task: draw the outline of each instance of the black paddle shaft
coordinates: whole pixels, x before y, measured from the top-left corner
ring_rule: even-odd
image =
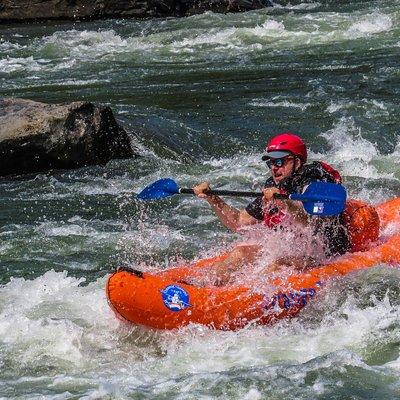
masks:
[[[282,200],[286,199],[289,199],[289,195],[285,194],[282,194],[276,193],[272,196],[276,199],[280,199]]]
[[[263,194],[259,192],[241,191],[219,190],[211,190],[209,191],[203,192],[208,195],[215,195],[241,197],[261,197]],[[179,193],[184,194],[195,194],[193,189],[181,188],[180,187],[179,192]]]

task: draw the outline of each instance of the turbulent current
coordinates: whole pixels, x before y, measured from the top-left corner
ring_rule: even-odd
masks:
[[[249,190],[260,188],[269,171],[261,161],[262,148],[274,132],[295,131],[308,142],[312,160],[323,159],[342,171],[350,196],[375,203],[400,195],[400,0],[281,3],[259,11],[228,15],[208,13],[190,18],[142,21],[118,20],[84,23],[51,23],[0,26],[0,97],[19,97],[53,103],[84,100],[110,105],[134,141],[140,141],[141,158],[113,161],[103,167],[92,167],[0,182],[0,398],[5,399],[337,399],[400,399],[400,331],[399,270],[383,265],[331,282],[322,294],[295,319],[264,327],[251,326],[238,332],[220,332],[193,325],[178,331],[154,332],[117,321],[107,304],[104,291],[107,274],[119,265],[129,265],[149,271],[217,253],[239,239],[220,224],[205,202],[188,195],[146,204],[135,201],[135,192],[161,177],[172,177],[184,188],[207,179],[214,188]],[[228,201],[239,208],[247,204],[246,198]]]

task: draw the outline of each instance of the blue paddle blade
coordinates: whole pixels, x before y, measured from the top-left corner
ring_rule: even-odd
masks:
[[[137,196],[138,199],[143,200],[155,200],[164,198],[179,193],[179,188],[176,182],[169,178],[164,178],[166,179],[161,179],[144,188]]]
[[[304,208],[309,215],[324,216],[331,216],[340,214],[344,210],[346,203],[346,191],[342,185],[323,182],[312,182],[307,188],[303,194],[293,194],[289,196],[293,200],[299,200],[303,202]]]

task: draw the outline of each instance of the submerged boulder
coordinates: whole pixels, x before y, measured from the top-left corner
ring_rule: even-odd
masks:
[[[88,102],[75,102],[67,104],[46,104],[29,100],[17,99],[0,99],[0,176],[17,175],[39,172],[43,172],[54,169],[71,169],[91,165],[104,164],[112,159],[129,158],[135,155],[131,147],[130,140],[125,130],[118,125],[110,108],[101,106]]]
[[[60,19],[72,20],[79,19],[127,18],[144,18],[159,17],[182,16],[200,13],[205,11],[224,12],[235,12],[251,10],[266,7],[271,5],[270,0],[100,0],[0,0],[0,22],[17,22],[37,20]]]

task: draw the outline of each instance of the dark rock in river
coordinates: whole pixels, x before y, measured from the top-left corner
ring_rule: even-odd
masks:
[[[104,164],[112,159],[129,158],[134,156],[128,135],[125,130],[118,125],[110,108],[96,105],[88,102],[75,102],[67,104],[47,104],[21,99],[0,99],[0,176],[17,175],[46,171],[54,169],[68,169],[91,165]]]
[[[17,0],[0,0],[0,22],[20,22],[32,20],[61,19],[73,20],[76,19],[98,19],[114,17],[123,18],[143,18],[177,16],[189,15],[206,11],[223,12],[234,12],[252,10],[265,7],[271,5],[270,0]]]

